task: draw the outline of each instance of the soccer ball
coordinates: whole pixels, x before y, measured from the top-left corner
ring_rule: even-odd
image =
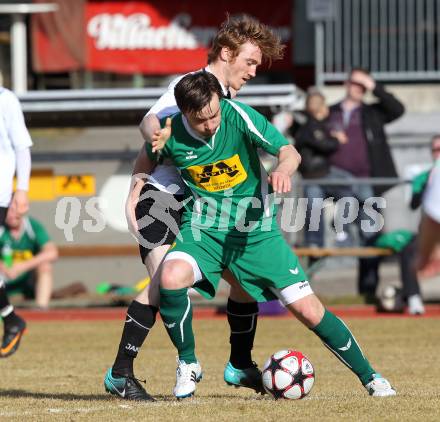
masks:
[[[390,312],[403,313],[405,306],[403,294],[403,290],[395,285],[387,285],[379,291],[378,298],[378,310],[385,312]]]
[[[306,356],[299,351],[291,350],[283,350],[275,353],[265,362],[262,372],[262,380],[265,390],[276,399],[300,399],[306,396],[311,390],[313,386],[315,378],[313,366]]]

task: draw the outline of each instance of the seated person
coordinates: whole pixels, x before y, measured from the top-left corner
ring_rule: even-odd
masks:
[[[396,230],[391,232],[379,235],[374,244],[379,247],[388,248],[393,250],[397,257],[401,276],[402,290],[397,290],[397,294],[402,297],[396,298],[395,308],[391,309],[387,309],[383,304],[383,298],[379,296],[378,310],[396,312],[403,312],[403,307],[406,302],[409,314],[414,315],[421,315],[425,313],[425,309],[422,298],[418,279],[415,266],[415,260],[417,252],[417,235],[406,230]]]
[[[0,249],[2,253],[2,262],[0,262],[0,271],[6,277],[6,289],[8,294],[21,293],[27,299],[35,299],[36,306],[43,309],[48,308],[53,286],[53,277],[52,264],[58,257],[58,250],[55,244],[51,241],[47,232],[41,223],[30,217],[22,216],[13,207],[9,207],[4,228],[0,228]]]

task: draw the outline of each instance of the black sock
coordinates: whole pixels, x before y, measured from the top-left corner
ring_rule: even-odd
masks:
[[[6,308],[10,305],[6,292],[6,288],[4,282],[1,281],[1,278],[0,280],[0,311],[4,310]]]
[[[20,322],[20,319],[15,313],[12,306],[11,306],[7,296],[6,289],[6,288],[3,282],[0,288],[0,314],[4,312],[8,312],[8,314],[6,315],[1,315],[4,322],[5,326],[11,325],[15,325],[16,323]]]
[[[230,361],[233,366],[238,369],[245,369],[251,367],[253,364],[251,354],[256,331],[258,312],[258,305],[256,302],[248,303],[238,303],[228,298],[227,309],[227,316],[231,331],[230,340],[231,348]]]
[[[133,361],[153,325],[154,325],[158,308],[154,306],[142,304],[134,300],[128,308],[126,318],[118,351],[112,370],[112,375],[128,375],[133,376]]]

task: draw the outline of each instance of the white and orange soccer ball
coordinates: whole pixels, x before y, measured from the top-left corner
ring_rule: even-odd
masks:
[[[301,399],[308,395],[314,385],[315,375],[314,368],[309,360],[302,352],[293,350],[282,350],[273,354],[266,362],[262,371],[262,378],[264,389],[276,399]]]

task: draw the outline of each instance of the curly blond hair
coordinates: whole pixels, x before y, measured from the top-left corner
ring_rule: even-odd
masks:
[[[235,58],[239,53],[239,49],[244,43],[249,42],[259,47],[262,53],[263,61],[270,65],[272,61],[282,59],[284,54],[285,46],[282,44],[279,36],[275,34],[273,30],[253,17],[244,14],[232,17],[228,15],[226,21],[223,22],[218,32],[213,40],[211,48],[208,54],[208,64],[217,60],[223,47],[227,47]]]

